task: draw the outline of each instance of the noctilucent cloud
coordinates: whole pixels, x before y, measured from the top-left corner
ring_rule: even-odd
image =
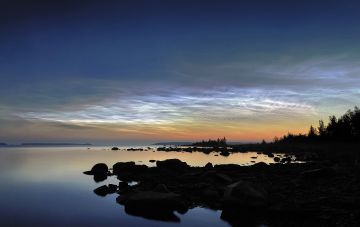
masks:
[[[360,3],[353,1],[322,0],[316,1],[183,1],[80,1],[62,0],[46,1],[4,0],[0,4],[0,142],[91,142],[96,144],[168,141],[184,141],[223,137],[236,141],[258,141],[291,132],[306,132],[310,124],[316,124],[319,119],[327,120],[329,115],[339,115],[359,104],[360,96]]]

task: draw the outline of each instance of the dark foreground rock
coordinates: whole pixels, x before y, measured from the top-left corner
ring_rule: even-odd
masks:
[[[125,206],[125,211],[129,214],[140,216],[151,219],[167,221],[173,221],[177,222],[181,220],[174,214],[174,211],[182,212],[186,207],[181,201],[180,195],[174,193],[168,192],[144,191],[134,191],[126,195],[121,195],[116,198],[117,202]]]
[[[107,175],[108,173],[108,166],[104,163],[97,163],[99,164],[95,164],[90,171],[86,171],[83,173],[90,175]]]
[[[204,167],[190,167],[186,163],[176,159],[155,162],[157,167],[149,167],[131,162],[114,164],[112,174],[122,181],[116,186],[104,186],[93,190],[97,195],[104,196],[115,191],[120,194],[116,201],[125,207],[125,211],[129,214],[151,219],[176,222],[181,221],[175,212],[184,213],[189,209],[199,206],[222,211],[221,218],[233,226],[256,225],[279,226],[360,226],[360,220],[360,167],[355,163],[351,165],[331,161],[323,161],[304,163],[290,163],[286,162],[269,165],[262,163],[258,163],[252,166],[226,165],[216,165],[208,164]],[[132,180],[139,183],[131,184]]]

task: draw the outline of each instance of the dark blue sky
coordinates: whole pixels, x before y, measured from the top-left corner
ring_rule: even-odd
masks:
[[[79,139],[87,139],[92,131],[104,138],[113,132],[108,127],[127,128],[116,133],[131,139],[136,137],[152,139],[172,132],[174,139],[186,138],[186,131],[193,126],[198,137],[202,137],[201,126],[210,122],[218,122],[217,129],[224,127],[218,133],[229,132],[228,126],[239,124],[234,130],[243,131],[249,130],[251,124],[262,114],[275,134],[298,128],[297,124],[279,120],[298,112],[300,124],[307,124],[333,113],[338,114],[358,103],[360,82],[359,75],[360,4],[355,1],[135,1],[41,1],[9,0],[0,2],[0,96],[0,121],[3,126],[0,130],[0,140],[68,140],[56,137],[64,128],[74,130],[70,134],[79,134]],[[235,139],[260,139],[237,134],[228,134]],[[150,135],[143,135],[144,128],[155,132]],[[119,113],[111,108],[115,106],[125,113]],[[46,135],[47,130],[55,133],[52,137]],[[175,109],[177,101],[182,105],[180,109]],[[39,129],[40,133],[34,133],[34,128]],[[258,133],[260,128],[250,135]]]

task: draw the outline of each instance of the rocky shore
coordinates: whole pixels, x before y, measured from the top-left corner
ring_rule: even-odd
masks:
[[[270,226],[360,226],[360,167],[355,161],[351,163],[338,160],[318,160],[300,164],[288,162],[268,165],[264,163],[258,163],[251,166],[227,165],[213,165],[209,163],[203,167],[192,167],[176,158],[163,161],[156,161],[156,166],[137,165],[133,162],[119,162],[109,169],[107,165],[103,163],[96,164],[91,170],[83,173],[91,175],[99,181],[115,175],[120,181],[118,185],[104,185],[94,190],[97,195],[104,196],[113,193],[118,193],[117,202],[125,207],[127,214],[139,216],[150,219],[179,222],[180,220],[175,211],[182,214],[186,213],[188,209],[199,206],[222,211],[221,218],[234,226],[254,226],[264,224]]]

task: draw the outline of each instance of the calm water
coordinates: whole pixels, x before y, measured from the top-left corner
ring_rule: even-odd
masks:
[[[234,163],[247,165],[254,161],[273,162],[269,157],[253,153],[240,153],[231,155],[227,157],[208,155],[200,153],[154,152],[152,150],[139,152],[129,151],[112,151],[107,147],[92,147],[88,149],[84,147],[20,147],[6,148],[2,147],[0,151],[0,199],[1,203],[0,210],[0,226],[126,226],[230,226],[220,219],[220,211],[215,211],[202,208],[197,208],[190,210],[184,215],[179,214],[181,221],[180,223],[161,222],[128,215],[124,211],[123,206],[116,204],[116,194],[101,198],[93,193],[93,189],[108,183],[117,183],[117,179],[109,178],[104,182],[95,183],[90,176],[82,174],[83,171],[88,170],[96,163],[103,162],[110,166],[119,161],[135,161],[139,163],[150,165],[149,159],[163,160],[170,158],[178,158],[194,166],[201,166],[209,162],[216,163]],[[252,160],[253,155],[259,157]]]

